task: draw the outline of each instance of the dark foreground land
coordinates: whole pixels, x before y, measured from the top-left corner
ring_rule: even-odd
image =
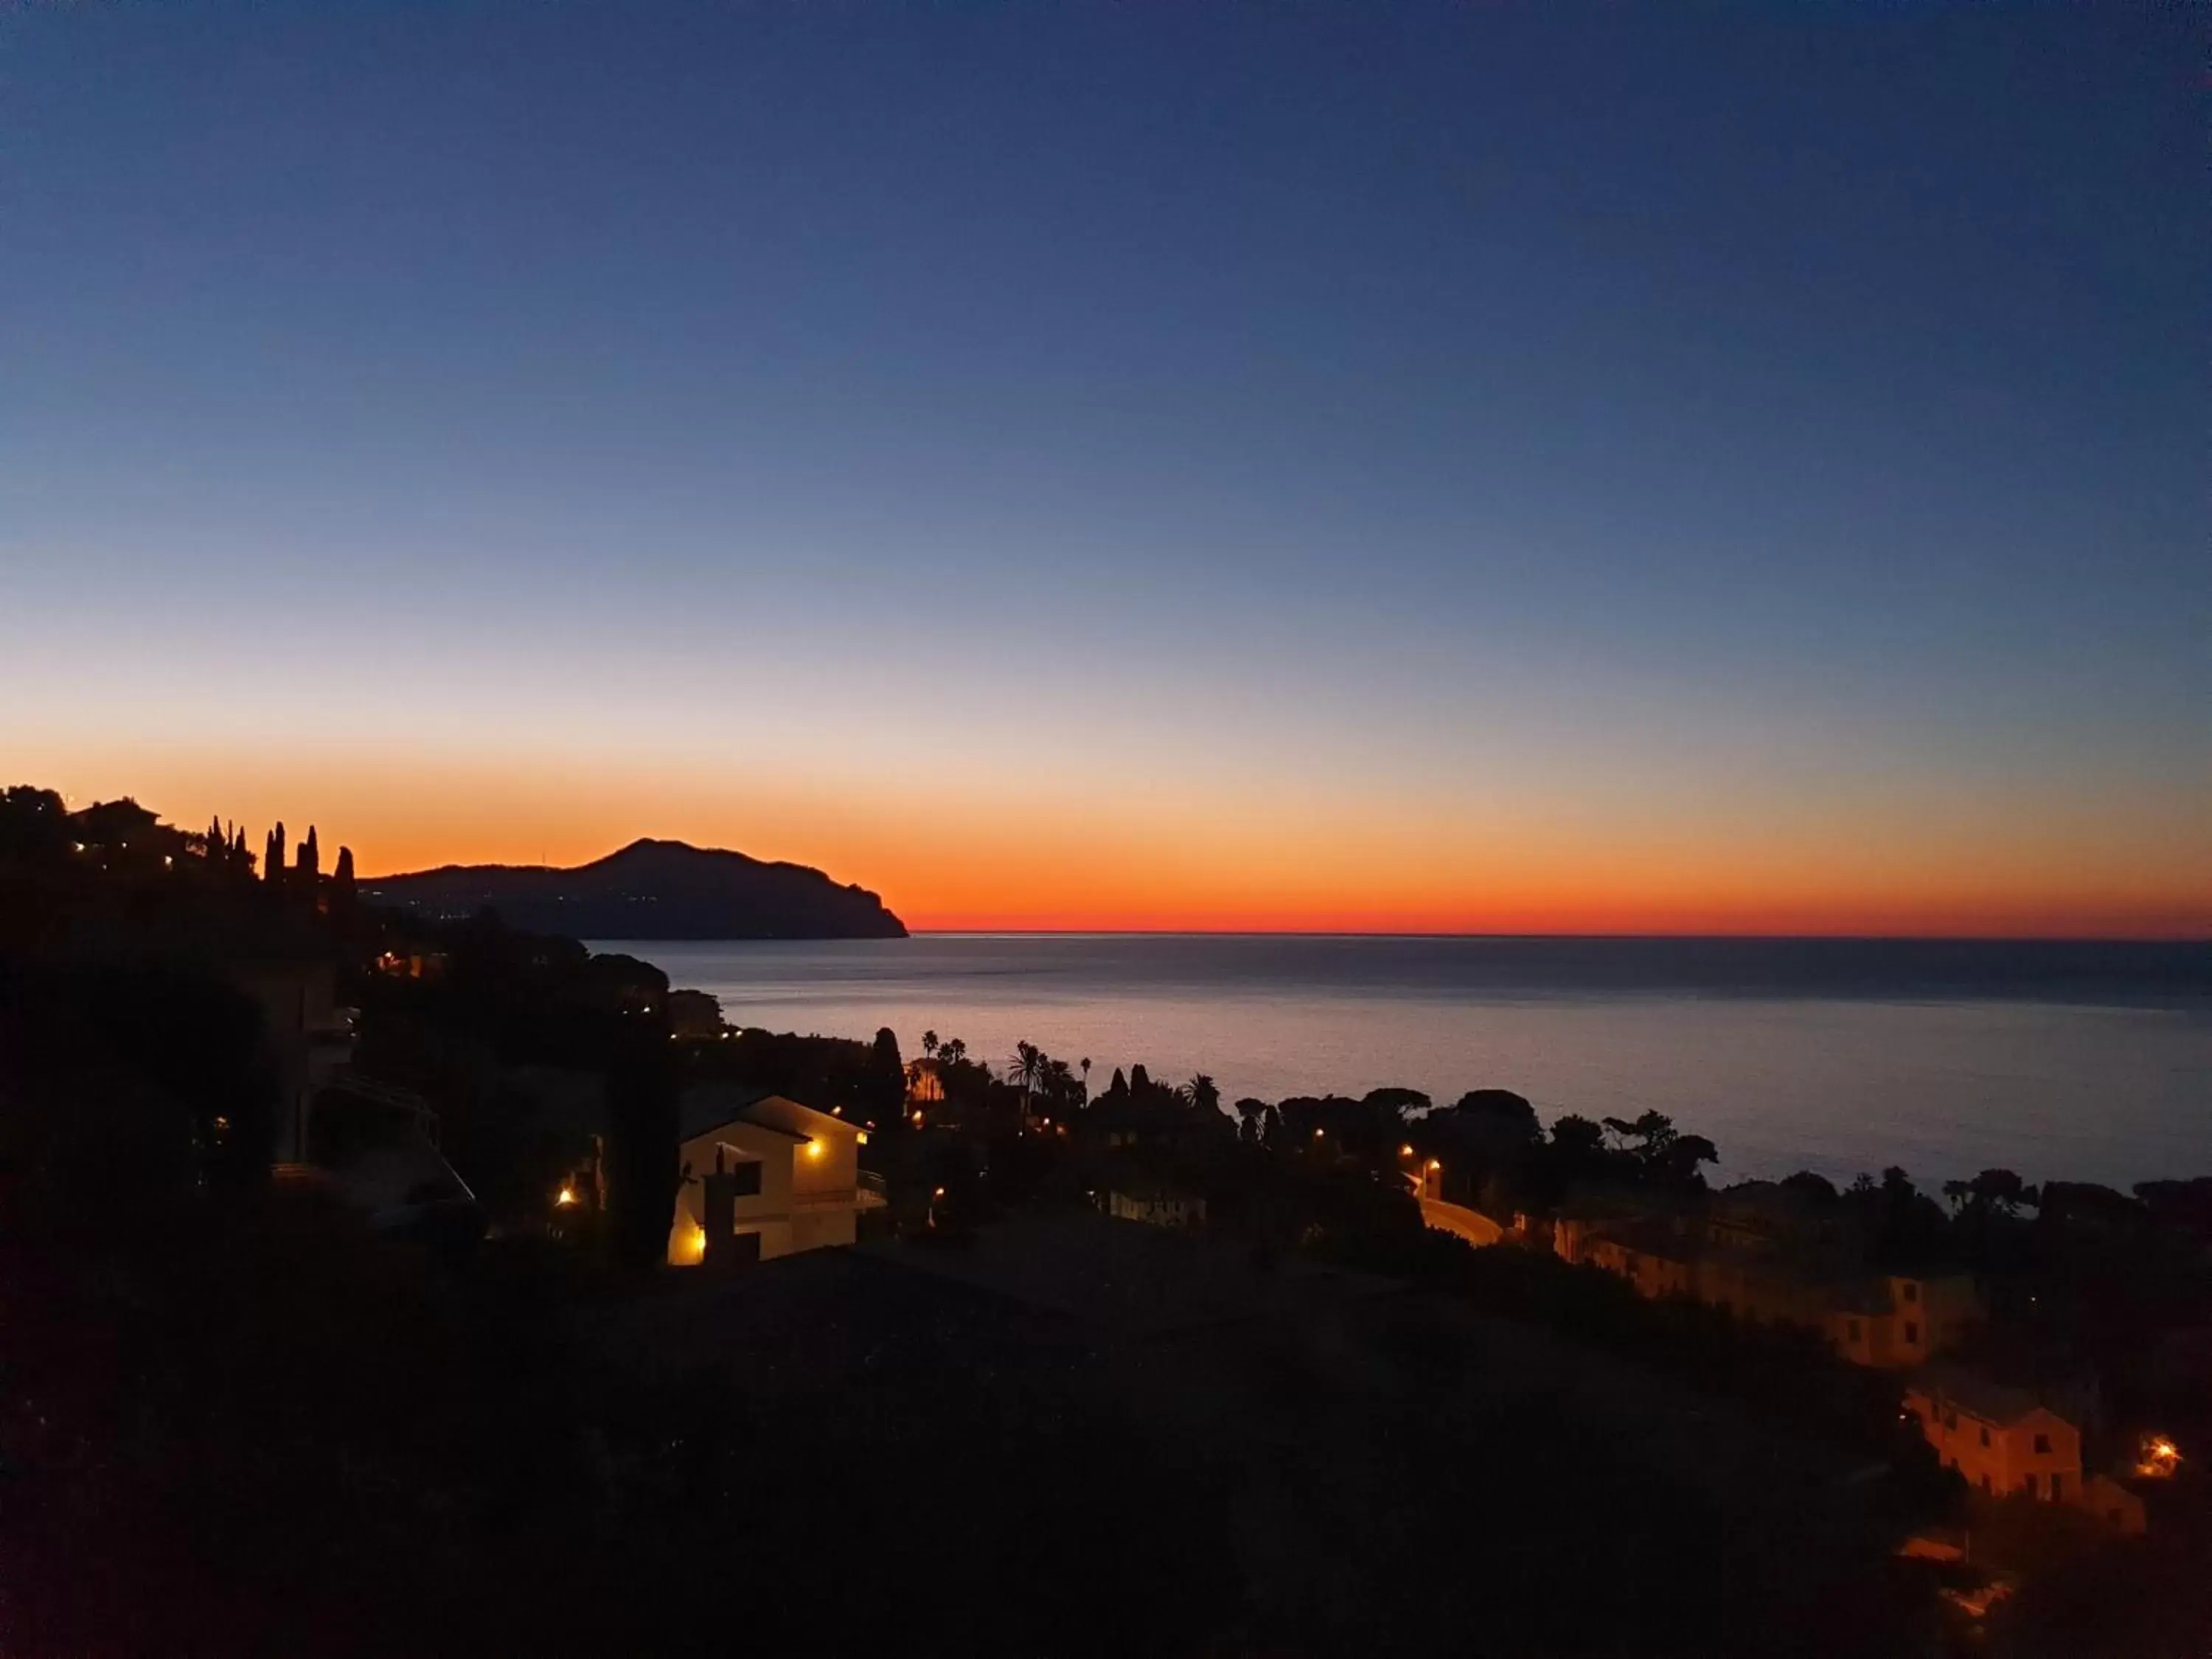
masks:
[[[2212,1628],[2202,1486],[2180,1478],[2146,1539],[2054,1529],[2035,1505],[1977,1508],[1899,1409],[1896,1376],[1842,1364],[1816,1338],[1630,1290],[1534,1249],[1473,1248],[1425,1227],[1405,1176],[1437,1149],[1448,1197],[1535,1206],[1599,1177],[1656,1202],[1696,1206],[1711,1147],[1660,1122],[1534,1126],[1517,1097],[1485,1090],[1443,1111],[1405,1091],[1220,1110],[1204,1077],[1172,1090],[1134,1072],[1100,1090],[1026,1044],[1001,1073],[933,1037],[926,1088],[884,1035],[872,1046],[731,1030],[648,967],[481,918],[438,924],[373,907],[312,848],[259,869],[231,829],[186,837],[122,804],[65,815],[54,798],[11,792],[0,826],[0,1653],[36,1655],[824,1652],[1622,1655],[2201,1655]],[[2003,1181],[1960,1190],[1951,1218],[1896,1172],[1817,1203],[1886,1226],[1899,1248],[1964,1248],[2021,1329],[2078,1341],[2124,1368],[2204,1308],[2204,1260],[2185,1235],[2075,1191],[2028,1224]],[[872,1128],[866,1161],[890,1198],[861,1243],[723,1271],[662,1267],[678,1180],[676,1100],[690,1081],[775,1089]],[[1942,1597],[1954,1570],[1897,1553],[1908,1537],[1996,1531],[2027,1576],[1978,1615]],[[328,1133],[283,1151],[331,1028],[293,1014],[319,974],[349,1008],[343,1078],[315,1099]],[[422,1181],[365,1205],[361,1171],[383,1167],[363,1109],[396,1103],[431,1165],[466,1188]],[[1107,1186],[1203,1194],[1204,1237],[1098,1214]],[[2164,1409],[2203,1398],[2185,1369],[2141,1395]]]

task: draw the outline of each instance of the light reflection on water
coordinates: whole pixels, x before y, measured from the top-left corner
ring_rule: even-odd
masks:
[[[2018,945],[1923,945],[1835,941],[1485,940],[933,935],[902,941],[599,943],[655,961],[678,983],[715,993],[734,1023],[865,1038],[888,1024],[912,1057],[926,1029],[967,1040],[971,1054],[1000,1066],[1020,1039],[1072,1061],[1090,1055],[1094,1090],[1134,1061],[1166,1080],[1209,1072],[1229,1099],[1412,1085],[1445,1101],[1474,1086],[1508,1086],[1530,1097],[1543,1115],[1628,1115],[1654,1107],[1719,1144],[1723,1180],[1813,1168],[1836,1178],[1901,1163],[1924,1183],[2002,1164],[2034,1182],[2054,1176],[2126,1184],[2157,1176],[2212,1172],[2212,967],[2205,947]]]

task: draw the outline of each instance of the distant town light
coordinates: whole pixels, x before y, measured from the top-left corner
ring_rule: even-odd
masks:
[[[1440,1170],[1442,1167],[1440,1160],[1433,1158],[1428,1160],[1427,1168],[1431,1171]]]
[[[1400,1155],[1404,1158],[1412,1158],[1416,1151],[1411,1144],[1404,1144],[1400,1150]]]
[[[934,1188],[933,1195],[934,1199],[943,1199],[945,1195],[946,1190],[944,1187],[940,1186]]]
[[[1317,1127],[1313,1132],[1313,1139],[1319,1139],[1324,1137],[1325,1130]]]
[[[557,1206],[570,1206],[577,1202],[576,1195],[571,1186],[564,1185],[559,1189],[555,1200]]]
[[[922,1126],[924,1121],[924,1114],[920,1110],[915,1110],[912,1115],[912,1121],[915,1127],[919,1127]]]

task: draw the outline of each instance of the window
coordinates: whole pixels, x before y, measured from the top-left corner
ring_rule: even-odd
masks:
[[[1990,1429],[1984,1425],[1979,1431],[1979,1441],[1982,1447],[1988,1448],[1991,1443]]]
[[[2055,1472],[2050,1476],[2050,1498],[2055,1502],[2059,1501],[2063,1498],[2063,1475]]]
[[[2030,1498],[2040,1497],[2039,1476],[2032,1473],[2025,1477],[2025,1491]]]
[[[732,1182],[732,1191],[736,1197],[758,1195],[762,1190],[762,1164],[759,1160],[745,1158],[734,1147],[721,1142],[716,1148],[718,1164],[724,1165],[727,1175]]]
[[[1903,1327],[1904,1340],[1907,1346],[1917,1345],[1919,1340],[1919,1327],[1917,1322],[1907,1321]]]
[[[2050,1438],[2047,1433],[2038,1433],[2033,1437],[2033,1449],[2036,1454],[2047,1455],[2051,1450]]]
[[[1916,1303],[1919,1298],[1919,1286],[1915,1283],[1908,1281],[1902,1285],[1902,1298],[1908,1303]]]

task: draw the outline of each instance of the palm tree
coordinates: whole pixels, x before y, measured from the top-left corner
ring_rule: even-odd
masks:
[[[922,1035],[921,1042],[926,1057],[934,1057],[940,1045],[938,1035],[933,1030],[927,1030]]]
[[[1037,1093],[1048,1071],[1048,1060],[1036,1045],[1025,1042],[1018,1042],[1009,1068],[1008,1080],[1018,1085],[1027,1096]]]
[[[1048,1061],[1043,1081],[1045,1091],[1049,1099],[1064,1104],[1077,1101],[1078,1084],[1067,1062],[1063,1060],[1054,1059]]]
[[[1184,1091],[1192,1106],[1201,1112],[1218,1112],[1220,1102],[1219,1091],[1214,1079],[1209,1074],[1199,1073],[1193,1076]]]
[[[1962,1180],[1954,1179],[1944,1182],[1942,1189],[1943,1196],[1950,1204],[1954,1212],[1962,1209],[1972,1190],[1968,1183]]]
[[[939,1054],[950,1064],[957,1064],[965,1060],[968,1047],[963,1040],[956,1037],[945,1041],[940,1044]]]

